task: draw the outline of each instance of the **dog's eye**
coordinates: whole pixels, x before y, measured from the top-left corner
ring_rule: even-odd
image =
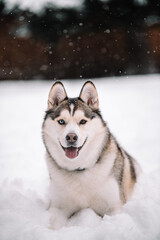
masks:
[[[84,119],[82,119],[79,124],[83,125],[86,124],[87,121]]]
[[[66,122],[62,119],[61,119],[57,122],[61,125],[64,125],[65,123]]]

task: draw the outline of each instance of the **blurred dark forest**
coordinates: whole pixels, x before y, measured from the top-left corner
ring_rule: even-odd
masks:
[[[82,6],[78,8],[58,8],[51,4],[47,5],[41,12],[32,12],[28,10],[21,10],[18,6],[11,10],[7,9],[4,1],[0,1],[0,80],[11,79],[20,79],[24,80],[31,79],[64,79],[102,77],[106,76],[139,74],[156,73],[160,72],[160,0],[147,0],[143,3],[133,0],[112,0],[108,1],[92,0],[85,0]]]

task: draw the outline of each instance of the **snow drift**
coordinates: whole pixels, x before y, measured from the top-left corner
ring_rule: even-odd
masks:
[[[138,180],[133,197],[123,208],[121,212],[113,216],[109,216],[105,215],[103,219],[98,216],[90,209],[84,209],[68,221],[68,227],[55,231],[49,229],[49,220],[50,214],[48,210],[49,202],[49,178],[44,156],[45,151],[42,143],[41,134],[41,126],[47,103],[47,96],[52,83],[48,81],[26,82],[1,82],[0,85],[0,240],[33,240],[68,239],[73,240],[123,239],[156,240],[160,239],[160,146],[159,148],[160,140],[160,84],[160,75],[150,75],[148,76],[141,76],[125,78],[99,79],[94,81],[98,91],[100,100],[100,106],[103,115],[113,133],[123,147],[138,160],[142,167],[143,172]],[[84,81],[64,81],[69,96],[73,97],[78,95]]]

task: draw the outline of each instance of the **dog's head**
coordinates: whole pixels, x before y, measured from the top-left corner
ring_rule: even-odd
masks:
[[[106,125],[102,118],[99,110],[98,95],[95,87],[92,82],[86,82],[83,86],[81,90],[80,94],[78,98],[68,98],[64,87],[61,82],[56,82],[52,87],[49,94],[48,101],[48,111],[47,109],[43,127],[43,137],[46,148],[48,152],[52,157],[55,161],[59,167],[71,170],[77,169],[88,168],[95,163],[101,152],[103,148],[106,137]]]

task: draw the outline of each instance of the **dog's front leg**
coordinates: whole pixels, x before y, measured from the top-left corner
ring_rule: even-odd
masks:
[[[51,214],[50,221],[50,228],[53,229],[59,229],[67,225],[68,218],[68,214],[62,209],[57,208],[53,207],[52,206],[49,210]]]

